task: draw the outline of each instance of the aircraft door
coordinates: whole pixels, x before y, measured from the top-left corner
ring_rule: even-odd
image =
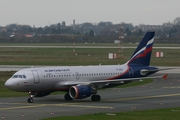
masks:
[[[78,72],[76,72],[75,74],[77,81],[80,77],[80,76]]]
[[[34,83],[39,83],[40,82],[39,75],[37,70],[34,70],[32,71],[34,79]]]
[[[132,68],[130,66],[129,72],[129,76],[130,78],[134,77],[134,72]]]

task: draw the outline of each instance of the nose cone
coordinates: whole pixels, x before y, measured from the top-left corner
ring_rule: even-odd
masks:
[[[8,79],[5,83],[5,87],[9,89],[13,90],[13,89],[15,86],[13,81],[9,79],[9,81]]]
[[[13,85],[11,83],[8,79],[5,83],[5,87],[9,88],[10,87]]]

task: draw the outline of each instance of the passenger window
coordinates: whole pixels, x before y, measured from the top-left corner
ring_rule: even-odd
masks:
[[[23,74],[23,78],[26,78],[25,74],[24,76]]]

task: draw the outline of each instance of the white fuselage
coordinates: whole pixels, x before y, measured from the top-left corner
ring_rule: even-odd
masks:
[[[18,91],[24,91],[53,90],[64,90],[69,89],[66,85],[72,84],[76,82],[84,82],[102,80],[111,80],[118,76],[120,76],[128,72],[129,67],[125,64],[123,65],[117,65],[89,66],[78,66],[52,67],[32,68],[24,69],[17,72],[6,82],[6,84],[7,88],[9,83],[11,87],[10,89]],[[20,77],[19,76],[23,76],[24,74],[27,78]],[[18,76],[18,77],[14,78],[13,76]]]

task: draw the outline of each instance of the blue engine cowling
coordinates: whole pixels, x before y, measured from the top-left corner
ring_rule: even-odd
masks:
[[[72,86],[69,90],[69,94],[71,98],[76,99],[81,99],[89,97],[93,94],[94,94],[98,93],[89,86]]]

